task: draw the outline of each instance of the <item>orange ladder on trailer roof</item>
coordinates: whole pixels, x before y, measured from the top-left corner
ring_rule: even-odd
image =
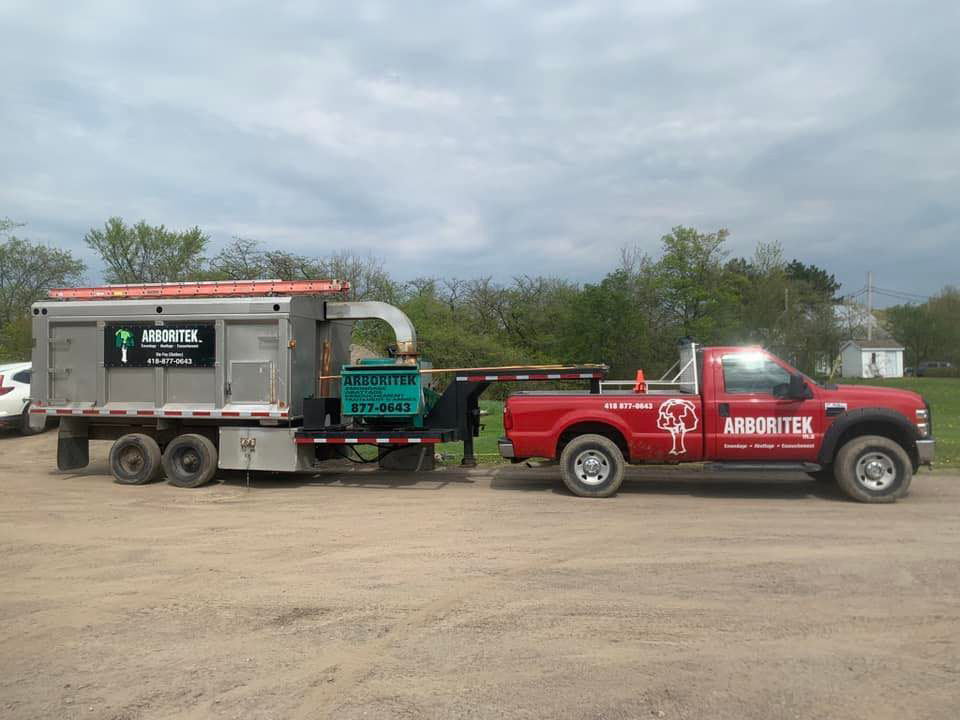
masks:
[[[125,284],[71,288],[55,288],[49,290],[49,298],[64,300],[134,299],[141,298],[182,298],[327,294],[339,294],[350,290],[350,282],[335,280],[296,280],[288,281],[274,279],[266,280],[210,281],[165,283]]]

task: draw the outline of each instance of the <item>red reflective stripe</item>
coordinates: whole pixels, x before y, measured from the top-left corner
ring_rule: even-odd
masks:
[[[108,415],[128,415],[127,411],[123,410],[110,410]]]
[[[154,410],[137,410],[136,413],[137,416],[152,416],[156,413],[155,412]]]
[[[295,441],[296,444],[313,444],[314,442],[315,441],[311,438],[296,438]]]
[[[182,416],[182,411],[166,411],[165,410],[164,415],[171,416]]]
[[[227,417],[239,417],[240,413],[239,412],[231,411],[225,411],[227,412],[222,412],[222,416]]]
[[[192,414],[195,417],[208,417],[212,414],[211,413],[210,411],[193,411]]]
[[[257,411],[251,413],[251,417],[270,417],[272,413],[268,412]]]
[[[84,409],[81,414],[88,415],[99,415],[99,410],[97,409]]]
[[[32,414],[47,414],[47,410],[43,408],[41,408],[31,407],[30,412]]]
[[[72,414],[72,410],[68,409],[58,409],[56,412],[57,415],[67,415]]]

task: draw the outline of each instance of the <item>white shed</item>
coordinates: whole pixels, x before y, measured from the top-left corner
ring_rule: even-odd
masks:
[[[903,361],[904,347],[893,339],[877,339],[871,340],[857,339],[847,341],[842,344],[840,349],[841,359],[841,376],[861,378],[903,377]]]

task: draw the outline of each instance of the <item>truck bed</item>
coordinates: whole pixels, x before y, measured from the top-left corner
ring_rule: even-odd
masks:
[[[662,390],[646,393],[623,390],[598,394],[574,391],[531,391],[516,393],[508,398],[505,411],[505,420],[516,458],[542,457],[556,458],[567,437],[591,431],[591,426],[615,430],[615,439],[632,461],[672,462],[701,460],[704,452],[703,408],[700,396],[676,391]]]

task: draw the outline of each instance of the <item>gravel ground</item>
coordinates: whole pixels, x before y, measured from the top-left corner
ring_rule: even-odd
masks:
[[[960,687],[960,475],[922,472],[909,498],[893,506],[858,505],[801,475],[749,480],[663,470],[631,470],[621,494],[610,500],[580,500],[564,492],[553,468],[482,467],[474,471],[447,468],[427,475],[339,471],[290,479],[257,476],[248,488],[241,476],[191,492],[160,483],[138,488],[114,485],[106,473],[106,444],[95,444],[90,468],[78,474],[55,471],[55,432],[38,437],[0,436],[0,716],[7,718],[339,718],[758,718],[956,718]]]

